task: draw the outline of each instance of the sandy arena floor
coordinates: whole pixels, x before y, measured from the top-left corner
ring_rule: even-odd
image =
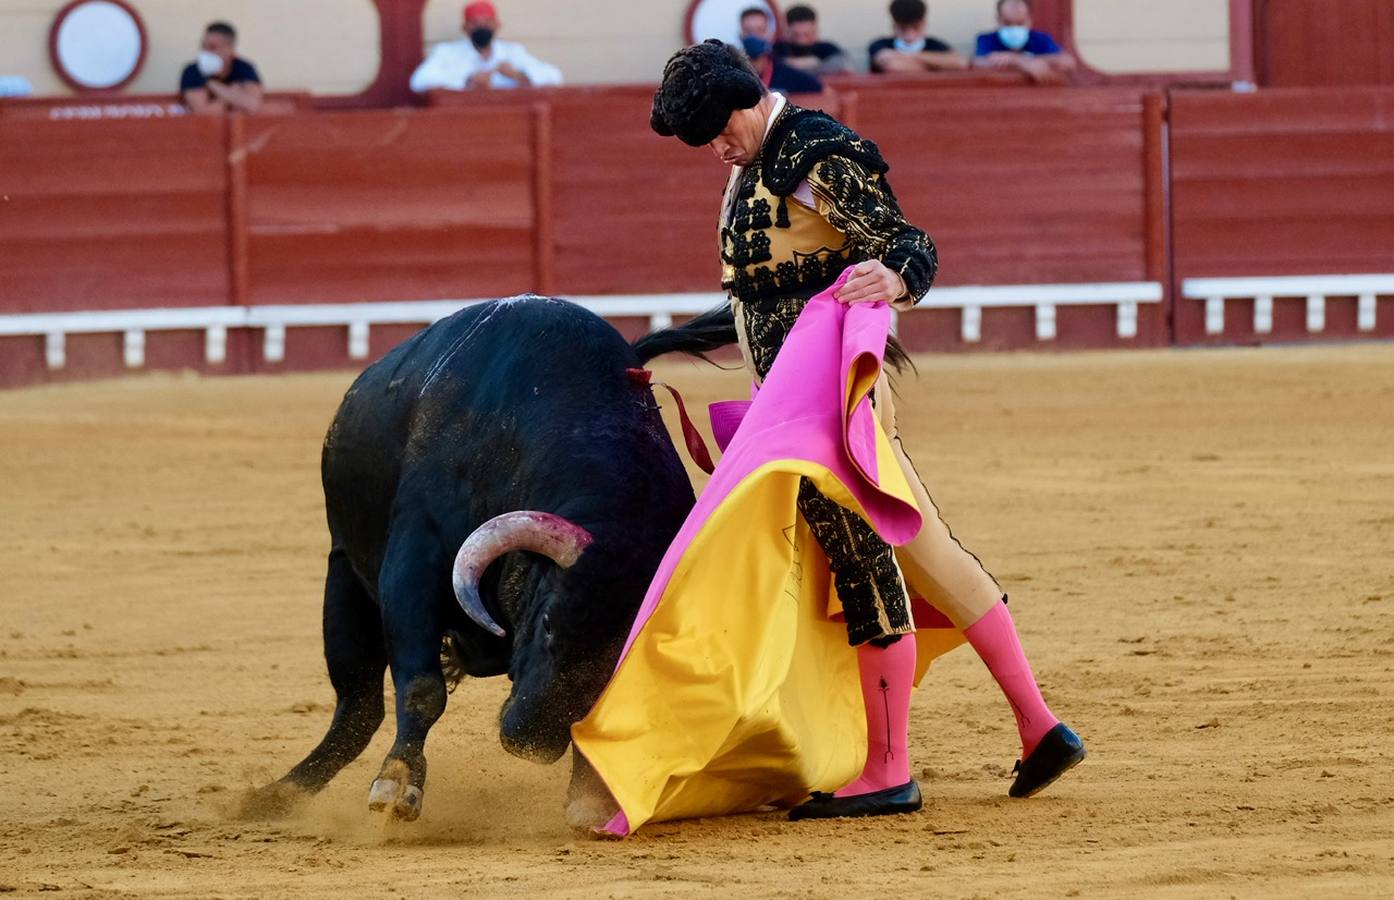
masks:
[[[155,377],[0,393],[0,797],[0,892],[59,891],[87,896],[863,896],[1392,896],[1394,885],[1394,345],[1327,348],[926,358],[902,405],[909,446],[956,531],[1002,579],[1049,700],[1088,740],[1091,759],[1045,794],[1027,802],[1005,798],[1016,739],[1009,710],[979,662],[966,650],[945,659],[916,698],[911,736],[928,803],[923,814],[890,820],[792,825],[775,813],[650,827],[623,844],[575,840],[560,819],[566,767],[542,768],[505,755],[491,727],[506,681],[465,682],[432,735],[425,815],[414,825],[385,825],[369,815],[365,800],[391,728],[297,819],[266,825],[231,816],[244,791],[279,776],[321,737],[332,705],[318,637],[324,530],[317,470],[320,440],[349,375],[222,379]],[[698,402],[742,393],[741,377],[675,362],[661,368]]]

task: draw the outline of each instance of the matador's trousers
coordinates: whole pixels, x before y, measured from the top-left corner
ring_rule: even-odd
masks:
[[[961,630],[973,624],[1003,598],[1002,589],[977,558],[957,542],[906,453],[896,427],[893,397],[883,372],[871,399],[923,516],[923,527],[913,540],[896,550],[880,537],[862,517],[820,493],[807,478],[800,483],[798,508],[828,559],[839,598],[843,605],[850,644],[857,645],[915,631],[909,601],[910,593],[934,605]],[[764,379],[806,301],[792,298],[759,303],[732,302],[744,363],[759,382]]]

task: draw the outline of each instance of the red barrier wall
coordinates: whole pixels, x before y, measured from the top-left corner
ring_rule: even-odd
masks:
[[[1384,0],[1257,0],[1256,47],[1260,83],[1266,86],[1287,87],[1394,84],[1394,4]]]
[[[707,153],[649,134],[649,88],[619,86],[463,96],[436,109],[326,113],[270,118],[45,121],[0,117],[0,312],[491,296],[534,290],[565,295],[713,291],[717,277],[713,228],[726,171]],[[890,87],[843,91],[831,100],[849,123],[880,143],[892,166],[890,179],[911,219],[930,231],[941,249],[941,285],[1156,280],[1170,285],[1190,276],[1313,274],[1389,271],[1394,264],[1394,89],[1259,92],[1180,91],[1164,97],[1123,88]],[[1112,307],[1058,307],[1056,348],[1205,342],[1202,303],[1176,298],[1174,332],[1165,305],[1142,305],[1137,338],[1119,341]],[[285,366],[350,365],[343,328],[290,329]],[[985,309],[980,348],[1038,347],[1030,309]],[[961,349],[957,311],[905,316],[901,333],[913,349]],[[39,338],[0,339],[0,380],[10,383],[44,377]],[[67,374],[119,370],[118,338],[72,338]],[[146,366],[203,366],[198,340],[149,334]],[[258,334],[233,333],[222,372],[261,368]],[[1301,309],[1279,302],[1271,339],[1306,338]],[[1354,333],[1353,303],[1336,299],[1323,338]],[[1226,341],[1249,338],[1245,303],[1232,302]],[[1380,301],[1378,335],[1394,334],[1389,298]],[[370,350],[377,355],[390,332],[374,329]]]
[[[940,90],[929,93],[898,89],[861,93],[848,115],[859,132],[877,142],[891,165],[889,178],[909,218],[931,233],[940,252],[939,284],[1018,284],[1161,280],[1161,110],[1135,89],[1030,89],[993,91],[988,97],[979,89]],[[1166,341],[1164,307],[1155,303],[1141,308],[1138,337],[1123,342],[1116,337],[1112,307],[1060,307],[1056,347],[1153,344]],[[981,348],[1021,347],[1035,344],[1032,310],[986,310]],[[905,320],[905,337],[914,347],[960,350],[956,315],[934,323],[913,315]]]
[[[1187,277],[1260,276],[1383,273],[1394,271],[1394,89],[1387,88],[1273,90],[1249,94],[1207,91],[1173,91],[1170,100],[1170,145],[1175,276],[1178,284]],[[1229,302],[1224,335],[1205,336],[1203,303],[1177,297],[1174,338],[1181,343],[1230,342],[1256,339],[1252,326],[1252,302]],[[1301,303],[1280,300],[1275,305],[1274,330],[1265,340],[1308,339]],[[1353,300],[1330,302],[1324,338],[1357,336]],[[1375,336],[1394,336],[1394,299],[1380,300]]]
[[[249,280],[247,301],[255,304],[508,296],[534,285],[532,116],[526,107],[480,109],[469,114],[399,111],[322,114],[274,120],[248,119],[241,146],[245,148]]]
[[[720,266],[715,249],[715,225],[727,171],[707,149],[692,149],[675,140],[660,140],[648,128],[652,91],[640,89],[613,97],[581,95],[558,99],[551,107],[550,165],[554,290],[564,294],[719,291]]]
[[[185,118],[144,121],[56,122],[17,119],[0,122],[0,261],[0,312],[15,312],[167,306],[216,305],[227,301],[229,266],[225,150],[227,125],[222,119]]]

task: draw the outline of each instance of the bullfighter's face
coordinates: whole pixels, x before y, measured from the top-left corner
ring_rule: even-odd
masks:
[[[727,165],[746,166],[755,160],[763,144],[768,115],[774,101],[767,95],[753,108],[733,111],[724,130],[708,145],[717,158]]]

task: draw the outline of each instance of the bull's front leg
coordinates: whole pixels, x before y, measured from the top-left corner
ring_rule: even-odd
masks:
[[[426,774],[424,748],[427,734],[446,709],[447,691],[439,657],[444,628],[441,603],[450,601],[450,586],[440,573],[449,571],[446,564],[419,550],[433,546],[429,541],[398,540],[394,537],[380,575],[379,584],[390,669],[395,689],[396,738],[370,791],[369,806],[374,811],[387,812],[395,818],[411,822],[421,814]]]

